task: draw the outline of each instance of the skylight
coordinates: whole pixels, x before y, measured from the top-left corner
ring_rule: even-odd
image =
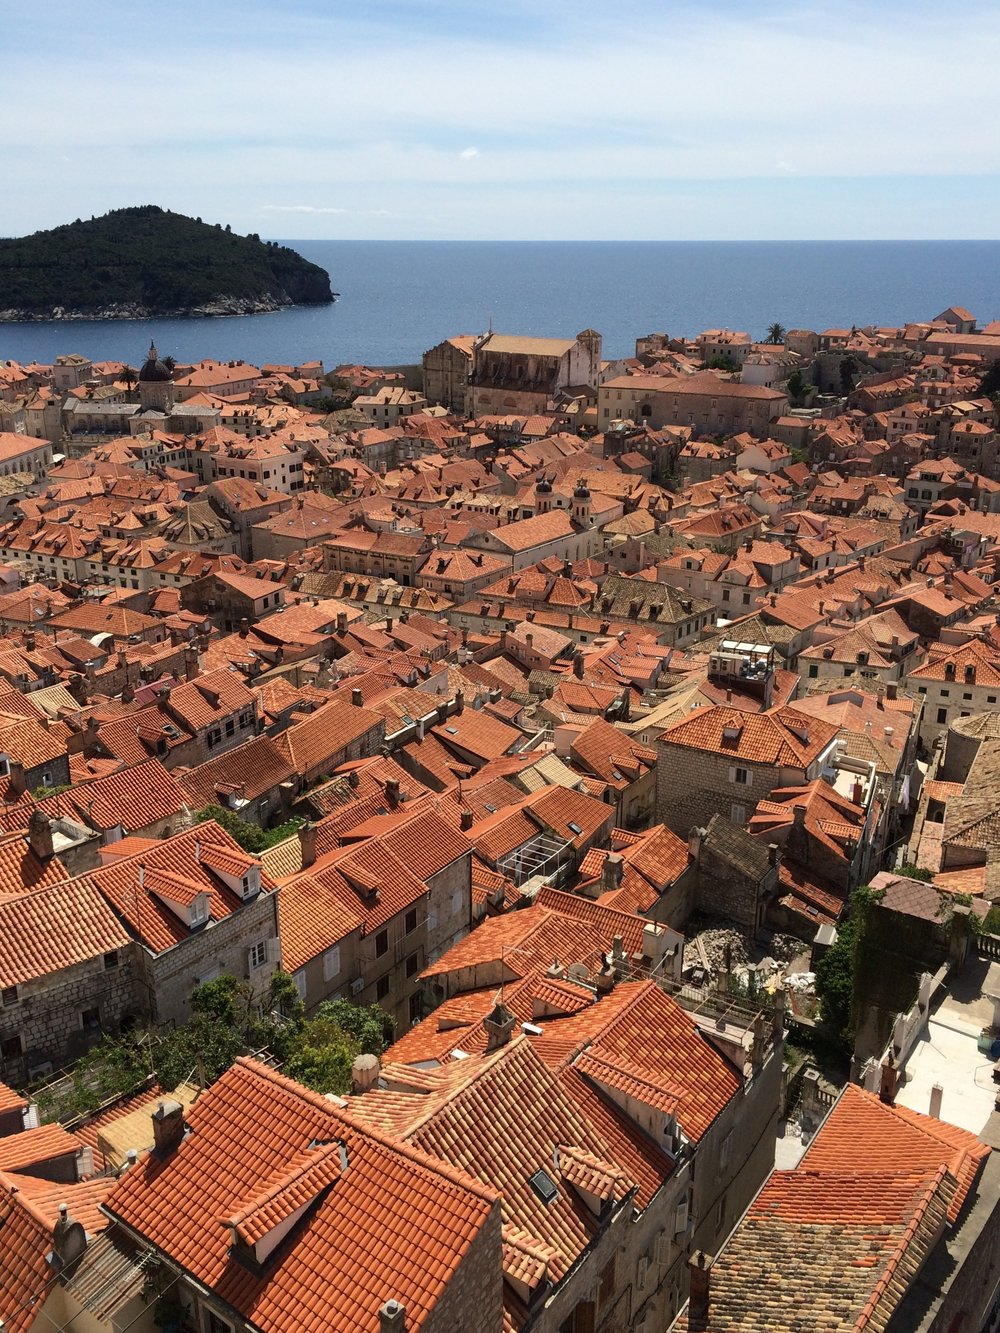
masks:
[[[547,1205],[552,1203],[558,1196],[558,1190],[552,1179],[546,1171],[540,1168],[529,1177],[528,1183],[541,1201]]]
[[[583,831],[581,826],[572,821],[567,824],[569,828],[575,835],[581,835]]]

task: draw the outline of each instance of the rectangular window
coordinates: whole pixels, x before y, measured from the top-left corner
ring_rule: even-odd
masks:
[[[948,712],[947,708],[939,708],[937,711],[937,715],[936,720],[937,724],[944,724],[947,722]]]
[[[226,737],[232,737],[235,732],[235,724],[234,720],[230,719],[225,722],[225,733]]]
[[[293,974],[292,978],[295,984],[300,999],[304,1002],[306,998],[307,988],[306,971],[302,969]]]
[[[101,1025],[100,1013],[99,1008],[94,1007],[81,1012],[81,1026],[86,1031],[95,1031],[99,1029]]]
[[[376,988],[376,996],[378,1000],[383,1000],[388,996],[390,987],[389,977],[385,976],[379,979]]]
[[[409,1006],[409,1018],[411,1023],[417,1023],[422,1019],[423,1015],[422,995],[418,992],[410,997]]]
[[[376,957],[382,957],[388,950],[388,930],[383,930],[377,934],[375,942],[375,949]]]
[[[416,930],[418,921],[418,914],[416,909],[411,909],[405,914],[404,925],[405,933],[409,934]]]
[[[339,975],[341,970],[341,962],[339,946],[335,946],[325,951],[323,960],[324,980],[328,981]]]
[[[206,1327],[207,1333],[233,1333],[233,1327],[213,1311],[209,1310],[206,1314]]]
[[[11,1061],[19,1059],[22,1054],[22,1040],[20,1034],[16,1034],[0,1041],[0,1060],[7,1061]]]
[[[809,678],[818,678],[818,664],[810,664],[808,670],[808,674]]]
[[[10,1007],[16,1005],[19,1001],[19,990],[17,985],[4,988],[0,994],[0,1003],[5,1007]]]
[[[117,967],[119,962],[119,957],[117,949],[104,954],[104,966],[105,970],[111,970]]]
[[[252,971],[264,966],[267,960],[267,946],[266,941],[261,941],[252,945],[249,950],[249,964]]]
[[[406,958],[405,969],[405,974],[407,978],[411,978],[416,975],[419,970],[418,955],[414,954]]]

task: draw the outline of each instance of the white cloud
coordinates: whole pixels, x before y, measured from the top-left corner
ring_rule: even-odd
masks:
[[[461,151],[459,155],[462,159],[471,159],[479,156],[479,148],[472,146],[470,146]]]
[[[275,205],[269,204],[262,206],[261,211],[268,212],[320,215],[340,215],[347,214],[350,210],[338,207],[320,207],[308,205]]]

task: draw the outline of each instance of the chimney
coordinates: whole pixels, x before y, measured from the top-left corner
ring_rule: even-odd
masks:
[[[249,621],[247,617],[242,617],[239,626],[239,637],[244,638],[248,637],[249,627]]]
[[[578,679],[583,679],[584,675],[584,658],[582,652],[578,650],[574,653],[573,662],[573,674]]]
[[[297,833],[300,844],[301,859],[302,867],[306,868],[312,865],[316,860],[317,824],[312,821],[308,821],[298,827]]]
[[[347,628],[347,612],[337,612],[336,625],[337,633],[342,634],[346,632]]]
[[[508,1044],[517,1020],[514,1014],[509,1011],[504,1004],[499,995],[493,1008],[483,1020],[483,1026],[487,1035],[487,1052],[495,1051]]]
[[[96,752],[98,748],[99,723],[95,717],[92,715],[87,718],[83,738],[83,753],[85,757],[92,757]]]
[[[400,802],[400,784],[398,778],[387,778],[385,781],[385,794],[390,809],[396,810]]]
[[[52,858],[54,854],[52,823],[42,811],[36,808],[30,818],[28,828],[28,842],[31,849],[40,860],[46,861]]]
[[[362,690],[358,687],[353,687],[351,693],[351,702],[353,706],[362,707],[364,702]]]
[[[770,866],[777,866],[779,863],[779,849],[778,844],[772,842],[768,844],[768,861]]]
[[[173,1153],[184,1139],[184,1112],[181,1103],[172,1099],[160,1099],[157,1108],[152,1114],[152,1120],[154,1140],[154,1151],[162,1159]]]
[[[623,858],[620,854],[611,852],[605,858],[602,869],[602,892],[608,892],[619,888],[622,882],[624,866]]]
[[[797,803],[793,808],[793,815],[794,825],[798,828],[804,828],[806,812],[806,806]]]
[[[20,761],[13,759],[9,759],[8,766],[8,800],[22,796],[27,789],[24,767]]]
[[[464,712],[464,691],[460,689],[456,691],[454,702],[454,715],[459,716]]]
[[[60,1274],[71,1276],[86,1249],[86,1234],[82,1225],[73,1218],[64,1202],[58,1205],[58,1217],[53,1229],[53,1265]],[[0,1328],[6,1327],[0,1322]]]
[[[688,1262],[690,1288],[689,1289],[688,1321],[690,1330],[703,1329],[709,1320],[711,1288],[711,1271],[714,1261],[713,1257],[700,1250],[693,1253]]]
[[[941,1111],[943,1095],[943,1088],[941,1084],[935,1083],[932,1087],[929,1102],[929,1115],[934,1118],[941,1119]]]
[[[379,1308],[379,1333],[406,1333],[407,1324],[405,1308],[402,1303],[394,1299],[389,1299]]]
[[[472,810],[465,808],[460,812],[460,826],[462,832],[470,832],[474,822],[474,814]]]
[[[186,681],[192,681],[199,675],[199,663],[197,649],[191,646],[187,646],[184,650],[184,673]]]
[[[380,1072],[380,1065],[378,1057],[372,1054],[361,1054],[354,1059],[352,1066],[352,1091],[359,1094],[366,1092],[377,1085]]]

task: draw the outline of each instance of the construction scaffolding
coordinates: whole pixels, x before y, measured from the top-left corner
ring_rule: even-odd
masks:
[[[536,876],[547,878],[555,877],[572,860],[573,844],[550,834],[541,833],[497,860],[496,870],[505,875],[519,887],[528,880]]]

